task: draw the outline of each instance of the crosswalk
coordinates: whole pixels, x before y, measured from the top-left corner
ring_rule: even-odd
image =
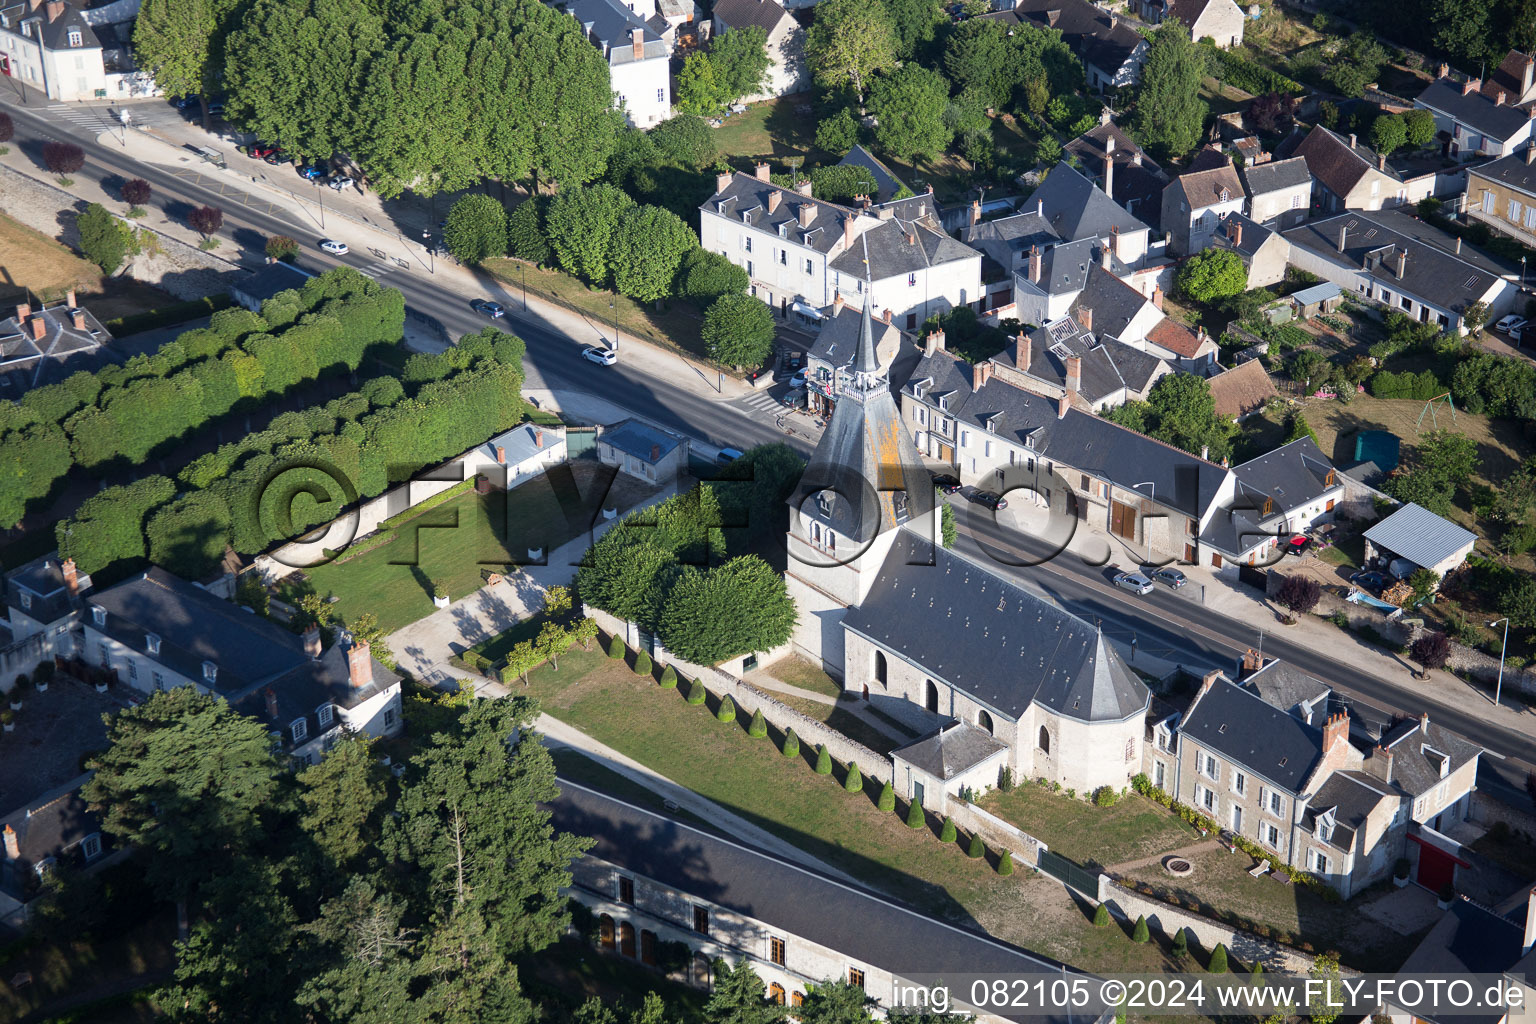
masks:
[[[69,122],[81,128],[99,132],[116,126],[110,117],[106,108],[64,104],[52,104],[45,109],[49,115]]]
[[[740,398],[737,403],[759,413],[775,415],[784,411],[780,402],[766,389]]]

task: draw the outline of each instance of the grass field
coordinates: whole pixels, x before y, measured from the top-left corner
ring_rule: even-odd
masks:
[[[714,720],[709,707],[688,706],[679,690],[664,690],[599,652],[571,651],[556,671],[543,667],[532,674],[529,691],[549,713],[873,887],[939,918],[967,925],[983,920],[1000,937],[1095,970],[1160,970],[1168,962],[1160,947],[1131,945],[1113,929],[1095,929],[1054,883],[1032,878],[1027,872],[1007,878],[996,875],[994,854],[981,861],[967,858],[960,844],[939,843],[937,820],[915,832],[904,825],[904,804],[893,814],[876,809],[877,786],[853,795],[843,790],[841,768],[830,778],[813,773],[814,751],[804,746],[799,756],[788,760],[777,750],[778,734],[759,740],[746,735],[746,715],[727,725]],[[1052,902],[1050,927],[1041,928],[1043,901]]]
[[[822,722],[858,743],[878,753],[887,755],[900,744],[846,709],[811,700],[773,692],[774,699],[816,720]]]
[[[762,670],[764,674],[785,684],[831,697],[835,699],[842,696],[843,690],[841,686],[817,666],[797,655],[791,655],[767,666]]]
[[[0,293],[7,297],[24,289],[46,300],[59,298],[72,286],[84,292],[98,292],[101,287],[101,271],[95,265],[74,255],[66,246],[0,213]]]
[[[481,495],[469,492],[425,512],[397,528],[395,540],[345,561],[328,563],[288,578],[281,595],[289,601],[308,591],[338,598],[332,606],[335,615],[348,622],[363,612],[374,611],[383,630],[390,632],[433,612],[433,590],[441,585],[455,601],[484,586],[483,572],[526,562],[529,548],[541,548],[547,554],[590,527],[593,514],[584,496],[605,493],[614,471],[595,462],[580,460],[570,463],[576,493],[569,493],[561,481],[546,475],[507,491]],[[615,493],[625,508],[638,498]]]
[[[1024,784],[1005,793],[993,791],[981,800],[982,807],[1040,839],[1051,849],[1081,864],[1104,867],[1177,849],[1199,839],[1195,830],[1157,805],[1134,792],[1123,797],[1112,807],[1100,808],[1034,784]]]

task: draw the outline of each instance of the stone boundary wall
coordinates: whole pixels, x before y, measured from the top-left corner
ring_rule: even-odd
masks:
[[[989,847],[1011,850],[1019,866],[1038,867],[1041,852],[1047,848],[1045,843],[1005,821],[974,805],[958,799],[948,800],[948,813],[958,828],[965,832],[980,834]]]
[[[658,645],[655,660],[658,665],[672,665],[679,676],[679,689],[685,689],[693,678],[699,678],[710,692],[718,696],[729,695],[739,712],[749,717],[760,710],[768,723],[781,732],[793,728],[803,748],[825,744],[831,757],[842,763],[856,762],[867,783],[873,781],[882,784],[894,781],[894,767],[890,759],[856,742],[829,726],[785,705],[763,691],[714,667],[698,666],[677,658]],[[595,620],[604,633],[624,637],[633,636],[632,624],[591,606],[585,606],[585,613]]]
[[[1470,808],[1472,820],[1483,825],[1491,825],[1501,822],[1513,830],[1524,832],[1529,836],[1536,837],[1536,816],[1519,808],[1504,802],[1484,792],[1474,789]]]
[[[1247,965],[1259,960],[1265,965],[1266,971],[1281,970],[1303,974],[1312,965],[1313,957],[1275,942],[1222,924],[1123,887],[1102,873],[1099,877],[1098,901],[1107,904],[1113,915],[1131,924],[1139,917],[1145,916],[1149,927],[1171,937],[1181,928],[1186,929],[1191,942],[1207,953],[1218,943],[1224,944],[1230,954]]]
[[[127,221],[136,229],[150,230],[158,240],[160,252],[133,257],[120,273],[160,288],[184,301],[225,292],[233,281],[244,272],[237,264],[187,244],[142,223]],[[88,205],[85,201],[46,182],[5,166],[0,166],[0,210],[25,225],[78,250],[79,235],[75,217]]]

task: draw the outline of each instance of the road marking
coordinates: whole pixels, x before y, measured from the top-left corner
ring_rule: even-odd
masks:
[[[740,398],[738,403],[753,409],[764,412],[776,411],[781,404],[766,391],[762,391]]]

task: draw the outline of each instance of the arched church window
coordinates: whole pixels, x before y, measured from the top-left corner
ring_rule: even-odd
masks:
[[[875,681],[882,686],[888,686],[888,670],[887,661],[883,653],[879,651],[874,652],[873,672]]]
[[[1050,737],[1047,729],[1044,725],[1039,728],[1038,742],[1038,746],[1041,751],[1048,754],[1050,751]]]
[[[976,724],[990,734],[994,734],[994,726],[992,718],[987,712],[983,710],[978,713]]]
[[[926,681],[925,705],[930,712],[938,712],[939,708],[939,691],[934,683],[931,679]]]

